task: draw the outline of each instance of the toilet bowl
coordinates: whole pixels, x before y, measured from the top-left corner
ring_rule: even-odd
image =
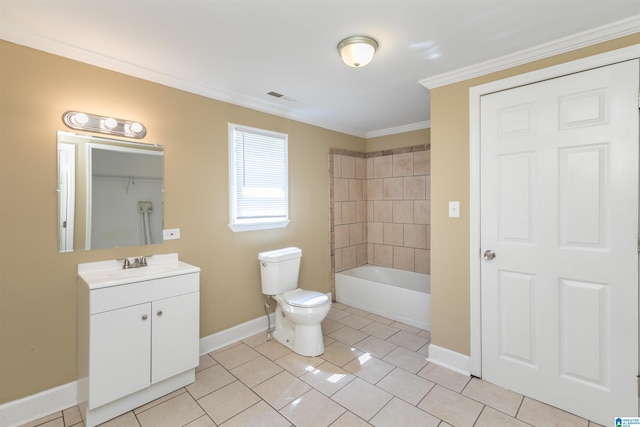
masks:
[[[275,313],[275,329],[272,335],[277,341],[288,347],[293,351],[304,356],[317,356],[324,353],[324,344],[321,323],[329,312],[331,303],[327,295],[321,293],[297,289],[273,297],[278,302]]]
[[[275,329],[272,335],[276,340],[297,353],[306,356],[317,356],[325,352],[321,324],[331,308],[331,301],[326,294],[297,288],[297,284],[301,254],[301,249],[291,247],[260,253],[258,257],[260,263],[263,294],[273,297],[277,303],[275,314]]]

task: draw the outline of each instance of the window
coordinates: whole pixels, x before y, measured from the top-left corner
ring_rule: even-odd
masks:
[[[230,222],[229,226],[234,232],[285,227],[289,222],[288,199],[288,135],[236,125],[229,123]]]

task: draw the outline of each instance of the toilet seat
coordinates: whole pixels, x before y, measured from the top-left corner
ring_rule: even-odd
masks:
[[[327,295],[319,292],[311,291],[300,289],[297,289],[283,293],[283,298],[286,303],[294,307],[309,308],[317,307],[327,303],[329,299]]]

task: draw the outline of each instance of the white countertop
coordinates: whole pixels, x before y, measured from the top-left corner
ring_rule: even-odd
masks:
[[[201,268],[180,261],[177,253],[172,253],[168,254],[162,254],[145,257],[147,261],[147,266],[142,267],[122,269],[123,260],[111,260],[78,264],[78,277],[82,279],[90,289],[96,289],[136,282],[146,281],[155,279],[199,272]],[[128,257],[132,264],[135,257]]]

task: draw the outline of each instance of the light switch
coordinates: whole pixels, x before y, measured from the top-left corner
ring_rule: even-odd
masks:
[[[460,202],[458,201],[450,201],[449,204],[449,217],[452,218],[459,218],[460,216]]]

